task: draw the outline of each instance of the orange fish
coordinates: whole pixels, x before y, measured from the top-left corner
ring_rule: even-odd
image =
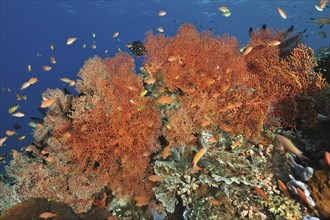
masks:
[[[303,199],[305,203],[309,205],[309,207],[313,207],[310,203],[305,194],[301,189],[297,187],[297,189],[296,187],[299,196]]]
[[[164,180],[164,178],[158,175],[151,175],[148,177],[148,181],[149,180],[153,182],[159,182]]]
[[[241,144],[241,140],[238,140],[232,144],[231,147],[232,148],[234,148],[240,144]]]
[[[279,187],[288,198],[292,200],[292,199],[285,184],[280,180],[277,180]]]
[[[213,199],[209,199],[208,202],[213,205],[217,206],[221,205],[221,202],[218,200]]]
[[[170,147],[171,145],[170,144],[166,146],[161,154],[162,158],[165,159],[170,155]]]
[[[42,67],[43,71],[49,71],[53,68],[50,66],[49,66],[46,65]]]
[[[203,121],[201,125],[203,128],[208,126],[209,125],[213,124],[212,123],[212,121],[208,120],[204,120],[206,121]]]
[[[267,196],[264,192],[263,190],[256,186],[254,186],[254,189],[258,195],[259,195],[268,202],[269,202],[269,200]]]
[[[51,218],[57,216],[57,213],[53,214],[55,213],[45,212],[41,214],[40,213],[39,218],[46,219]]]
[[[193,167],[191,171],[192,172],[194,172],[200,169],[201,169],[197,164],[200,159],[204,156],[207,151],[207,147],[204,147],[194,156],[193,161]]]
[[[329,152],[325,152],[325,160],[328,166],[330,167],[330,153]]]
[[[144,196],[136,196],[135,195],[134,200],[137,201],[136,206],[139,207],[144,206],[149,204],[149,198],[148,198]]]
[[[218,141],[213,137],[211,137],[207,140],[211,143],[217,143]]]
[[[158,102],[160,104],[170,104],[174,102],[174,99],[172,97],[168,96],[162,96],[162,97],[157,99],[156,102]]]
[[[253,47],[251,46],[250,46],[246,48],[243,54],[243,56],[246,56],[247,55],[252,51]]]
[[[156,79],[152,77],[150,78],[146,80],[145,79],[145,83],[149,85],[150,84],[154,84],[156,81]]]
[[[54,100],[52,99],[45,99],[47,100],[43,100],[41,104],[41,108],[46,108],[50,106],[54,103]]]
[[[12,154],[14,159],[18,157],[18,152],[16,150],[12,150]]]

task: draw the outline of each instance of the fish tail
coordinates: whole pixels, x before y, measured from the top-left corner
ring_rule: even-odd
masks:
[[[200,167],[196,164],[194,164],[193,168],[189,171],[192,173],[196,172],[201,169],[201,167]]]

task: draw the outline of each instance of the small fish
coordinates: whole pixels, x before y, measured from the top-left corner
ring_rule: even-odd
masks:
[[[303,199],[306,204],[308,204],[309,207],[313,207],[313,206],[308,199],[304,192],[298,187],[296,189],[299,196]]]
[[[201,126],[204,128],[212,124],[213,122],[209,120],[206,120],[202,122]]]
[[[54,100],[52,99],[45,99],[47,100],[43,100],[41,104],[41,108],[46,108],[50,106],[54,103]]]
[[[209,199],[208,202],[213,205],[218,206],[222,204],[219,200],[211,199]]]
[[[148,180],[152,181],[153,182],[159,182],[164,180],[164,178],[158,175],[150,175],[149,177],[148,175]]]
[[[325,25],[326,24],[330,24],[330,18],[328,18],[324,17],[326,18],[321,18],[313,21],[317,24],[320,24]]]
[[[149,204],[149,199],[147,197],[143,196],[136,196],[135,195],[134,200],[138,202],[135,204],[138,208],[139,207],[145,206]]]
[[[16,134],[16,132],[15,131],[7,130],[5,131],[7,132],[5,132],[7,136],[11,136]]]
[[[96,49],[97,48],[96,44],[92,44],[91,47],[91,49]]]
[[[268,202],[269,202],[269,200],[267,196],[262,189],[256,186],[254,186],[254,188],[255,192]]]
[[[246,56],[247,55],[252,51],[253,47],[251,46],[247,47],[244,51],[243,56]]]
[[[87,104],[86,107],[88,109],[92,109],[96,107],[92,104]]]
[[[18,136],[18,140],[20,141],[25,139],[26,136],[22,135],[20,136]]]
[[[227,17],[229,17],[231,14],[231,12],[226,12],[222,14],[222,16]]]
[[[170,104],[174,102],[174,99],[172,97],[168,96],[162,96],[162,97],[157,99],[156,101],[157,103],[165,105],[163,104]]]
[[[145,81],[146,84],[151,85],[149,84],[154,84],[156,81],[156,79],[152,77],[146,80]]]
[[[218,141],[213,137],[211,137],[207,140],[211,143],[217,143]]]
[[[42,70],[45,71],[49,71],[53,68],[50,66],[44,65],[46,66],[42,66]]]
[[[329,0],[320,0],[319,7],[319,8],[323,10],[326,6],[326,5]]]
[[[10,114],[16,111],[19,107],[19,105],[17,105],[10,107],[8,110],[8,111]]]
[[[51,44],[50,47],[52,51],[55,51],[55,47],[54,44]]]
[[[144,90],[140,93],[140,97],[144,97],[148,92],[148,90]]]
[[[170,149],[171,145],[169,143],[164,149],[162,153],[161,154],[162,158],[165,159],[170,155]]]
[[[31,127],[35,128],[37,125],[35,122],[30,122],[27,124]]]
[[[286,196],[287,197],[292,200],[292,199],[285,184],[280,180],[277,180],[277,182],[279,186],[279,187],[283,192]]]
[[[277,141],[279,141],[281,146],[285,147],[289,152],[297,156],[301,159],[309,159],[304,156],[303,155],[303,154],[289,139],[281,135],[278,135],[277,133],[276,137]]]
[[[158,12],[158,16],[164,16],[168,13],[166,11],[162,10],[161,10]]]
[[[54,64],[58,63],[57,62],[54,56],[50,56],[50,62]]]
[[[52,163],[56,162],[55,158],[50,156],[49,155],[46,159],[45,157],[45,161],[50,162],[48,163]]]
[[[32,68],[30,64],[29,64],[27,68],[27,71],[30,72],[32,71]]]
[[[218,6],[218,10],[224,13],[229,12],[231,11],[225,6],[220,6],[219,8]]]
[[[18,150],[12,150],[12,155],[15,160],[19,155],[17,151]]]
[[[95,38],[96,36],[96,34],[94,33],[92,33],[92,38]]]
[[[82,44],[82,48],[86,48],[86,44]]]
[[[176,61],[180,58],[177,56],[170,56],[167,60],[167,61],[172,62]]]
[[[26,115],[24,113],[20,112],[15,112],[17,113],[13,113],[12,116],[17,117],[23,117]]]
[[[6,136],[0,139],[0,146],[3,146],[4,142],[7,140],[7,136]]]
[[[31,77],[28,81],[29,84],[32,85],[36,83],[37,81],[38,83],[38,79],[34,77]]]
[[[277,46],[281,44],[281,41],[275,40],[274,40],[270,42],[269,41],[268,46]]]
[[[30,85],[30,83],[28,82],[24,82],[21,87],[20,89],[23,90],[29,87]]]
[[[200,159],[205,155],[207,151],[207,147],[204,147],[194,156],[193,161],[193,169],[192,167],[191,172],[194,172],[200,169],[201,169],[197,164]]]
[[[283,19],[287,19],[287,16],[284,10],[279,6],[277,6],[277,9],[280,15]]]
[[[41,153],[43,155],[48,154],[48,151],[46,150],[41,150],[40,154]]]
[[[49,212],[45,212],[41,214],[40,213],[39,218],[45,219],[52,218],[56,216],[57,216],[58,213],[54,213],[56,214]]]
[[[66,44],[69,45],[73,44],[77,39],[76,37],[71,37],[67,39]]]
[[[325,152],[325,157],[324,155],[325,159],[325,160],[328,166],[330,167],[330,153],[329,152]]]
[[[113,36],[112,37],[112,38],[116,38],[119,34],[119,32],[114,32]]]
[[[43,53],[39,52],[37,54],[38,59],[39,58],[44,58],[45,56]]]
[[[163,31],[165,30],[161,27],[157,27],[157,30],[161,33],[165,32]]]

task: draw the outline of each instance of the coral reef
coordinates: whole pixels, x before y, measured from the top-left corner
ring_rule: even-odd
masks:
[[[278,150],[274,136],[278,133],[284,133],[283,128],[313,128],[329,117],[329,102],[316,96],[329,97],[329,87],[320,73],[313,71],[316,63],[312,49],[300,44],[290,49],[288,33],[269,29],[253,32],[244,52],[240,52],[237,40],[231,36],[213,37],[211,32],[198,32],[192,25],[183,24],[175,37],[168,37],[148,32],[145,43],[146,53],[141,75],[135,74],[133,58],[126,53],[118,53],[115,57],[103,59],[96,56],[86,61],[78,74],[80,78],[76,84],[77,95],[50,89],[42,94],[43,99],[53,102],[42,121],[42,125],[36,127],[34,131],[35,142],[26,148],[27,154],[18,154],[7,168],[7,173],[14,181],[0,200],[7,201],[1,211],[7,210],[10,205],[36,197],[41,197],[66,203],[77,213],[86,213],[93,205],[109,211],[115,217],[126,219],[150,217],[156,213],[173,217],[177,214],[187,219],[238,219],[242,218],[259,219],[300,219],[309,211],[295,200],[302,201],[293,191],[298,187],[313,200],[313,195],[300,180],[307,181],[313,176],[312,167],[296,162],[292,157],[289,162]],[[284,181],[293,192],[293,201],[287,192],[277,185],[279,179]],[[292,171],[301,178],[289,176]],[[278,42],[287,44],[278,48]],[[320,201],[314,200],[317,207]],[[294,141],[302,139],[298,137]]]
[[[326,86],[321,74],[310,70],[316,65],[312,50],[301,44],[293,50],[291,54],[285,59],[281,59],[278,47],[271,46],[274,40],[282,41],[284,37],[283,33],[270,30],[261,30],[253,33],[251,42],[246,46],[251,48],[251,52],[243,55],[239,52],[237,39],[228,36],[220,37],[212,37],[211,32],[205,32],[199,33],[192,25],[184,24],[176,36],[166,38],[162,35],[154,35],[149,32],[145,43],[147,52],[144,66],[150,76],[161,82],[157,83],[166,88],[167,92],[176,94],[181,107],[177,110],[166,111],[165,114],[172,129],[164,129],[164,135],[173,146],[178,146],[182,143],[189,144],[195,144],[198,139],[197,137],[206,121],[213,129],[217,126],[226,131],[236,134],[241,134],[251,140],[258,139],[265,125],[271,125],[295,127],[295,120],[297,116],[297,105],[294,99],[296,95],[315,95],[316,91]],[[163,50],[158,50],[159,46]]]

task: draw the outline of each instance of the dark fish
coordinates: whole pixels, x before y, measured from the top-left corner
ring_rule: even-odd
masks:
[[[318,33],[324,38],[327,38],[327,33],[324,31]]]
[[[320,19],[313,21],[317,24],[322,24],[322,25],[326,24],[330,24],[330,18],[323,17],[325,18],[320,18]]]
[[[20,124],[16,123],[17,124],[13,124],[15,125],[13,126],[15,130],[17,130],[21,128],[22,126]]]
[[[64,88],[63,91],[65,95],[71,95],[72,94],[68,89]]]
[[[266,23],[265,25],[264,23],[261,27],[261,30],[265,30],[267,27]]]
[[[35,121],[39,123],[43,123],[44,122],[43,119],[31,116],[30,119]]]
[[[304,33],[308,30],[306,28],[305,28],[302,33]]]
[[[134,42],[130,42],[126,44],[126,45],[134,55],[139,56],[143,56],[146,51],[143,43],[139,41],[132,41]]]
[[[37,108],[37,109],[41,115],[46,116],[46,114],[47,110],[44,108]]]
[[[248,33],[251,38],[252,31],[253,33],[253,28],[251,26],[248,30]]]
[[[287,30],[288,33],[291,33],[294,29],[294,25],[291,25]]]

